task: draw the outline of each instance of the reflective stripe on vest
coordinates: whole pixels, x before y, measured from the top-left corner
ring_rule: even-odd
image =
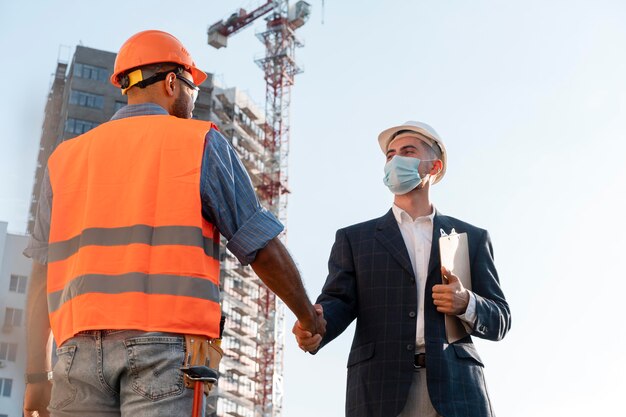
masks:
[[[48,261],[48,302],[51,326],[58,346],[80,331],[94,329],[130,329],[199,334],[217,338],[219,330],[219,234],[213,225],[203,219],[200,196],[200,174],[206,134],[213,127],[211,123],[165,116],[140,116],[108,122],[77,138],[62,143],[49,158],[48,166],[53,195]]]

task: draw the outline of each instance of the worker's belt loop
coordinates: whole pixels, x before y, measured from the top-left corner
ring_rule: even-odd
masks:
[[[419,353],[414,355],[414,368],[417,369],[421,369],[426,367],[425,353]]]
[[[183,365],[186,367],[191,366],[206,366],[219,372],[219,364],[223,356],[223,351],[220,346],[221,344],[221,339],[213,339],[198,335],[184,335],[185,343],[185,360]],[[194,381],[190,380],[185,373],[184,378],[186,388],[194,389]],[[204,391],[207,396],[214,383],[207,382],[204,386]]]

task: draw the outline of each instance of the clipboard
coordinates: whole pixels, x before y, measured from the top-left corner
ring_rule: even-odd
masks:
[[[457,233],[453,228],[450,234],[446,234],[443,229],[440,229],[441,235],[439,240],[440,258],[441,265],[457,276],[465,288],[472,291],[468,242],[467,233]],[[446,315],[445,320],[446,336],[449,343],[453,343],[461,339],[469,334],[459,318],[455,316]],[[447,284],[446,278],[442,277],[443,284]]]

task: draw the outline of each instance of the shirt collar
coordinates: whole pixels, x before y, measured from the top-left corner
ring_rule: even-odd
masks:
[[[404,222],[414,223],[419,222],[428,221],[432,223],[436,212],[434,205],[432,206],[432,210],[431,214],[425,216],[421,216],[413,220],[410,215],[404,210],[399,207],[394,203],[392,206],[392,211],[396,220],[398,224],[402,224]]]
[[[121,108],[112,116],[111,120],[115,120],[122,119],[130,117],[138,116],[153,115],[168,115],[169,113],[162,107],[154,103],[142,103],[138,104],[127,105]]]

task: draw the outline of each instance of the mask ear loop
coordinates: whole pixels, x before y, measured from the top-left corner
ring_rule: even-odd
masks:
[[[426,184],[426,183],[430,183],[431,179],[436,179],[436,177],[442,170],[441,166],[435,175],[434,175],[429,172],[426,173],[422,176],[419,172],[419,167],[418,170],[418,174],[420,177],[420,183],[416,188],[420,190],[424,188]],[[440,161],[440,159],[431,159],[429,160],[420,160],[420,164],[422,162],[433,162]]]

